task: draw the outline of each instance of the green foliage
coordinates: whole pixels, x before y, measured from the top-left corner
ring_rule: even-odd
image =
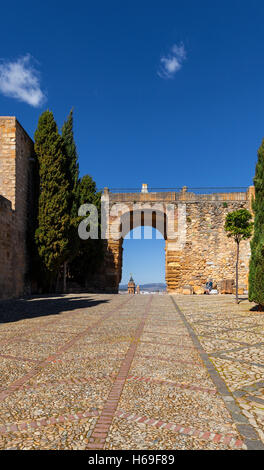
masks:
[[[91,176],[87,175],[84,175],[79,181],[77,189],[77,198],[79,206],[86,203],[98,205],[99,204],[101,193],[97,193],[96,184],[93,180]]]
[[[263,307],[264,305],[264,230],[264,139],[258,151],[258,159],[256,167],[254,182],[255,190],[255,198],[252,202],[252,205],[254,213],[254,235],[251,244],[251,253],[249,277],[249,300],[255,302]]]
[[[248,239],[251,237],[253,229],[253,222],[251,222],[252,216],[250,212],[246,209],[241,209],[234,211],[227,214],[225,223],[225,227],[224,227],[228,237],[232,237],[238,244],[242,240]]]
[[[79,175],[79,171],[78,158],[75,141],[74,142],[73,125],[73,110],[71,110],[69,115],[67,119],[64,123],[62,129],[62,136],[64,143],[66,153],[67,161],[67,166],[69,186],[70,191],[75,191],[77,186]]]
[[[97,208],[100,217],[101,194],[97,191],[95,182],[88,174],[79,180],[79,172],[78,159],[73,131],[73,112],[71,111],[63,126],[61,137],[51,111],[46,111],[40,117],[37,129],[35,133],[35,150],[38,161],[38,171],[39,189],[37,226],[35,232],[35,239],[37,250],[35,258],[37,267],[35,277],[44,292],[55,288],[55,281],[63,278],[66,282],[66,270],[62,269],[68,265],[68,272],[70,280],[87,287],[92,281],[94,274],[98,269],[103,257],[102,240],[80,240],[78,233],[78,226],[83,218],[78,216],[78,210],[81,205],[87,203],[94,204]]]
[[[98,221],[99,225],[98,240],[89,239],[85,240],[78,238],[78,248],[76,256],[70,264],[70,274],[72,278],[82,286],[87,287],[93,280],[94,275],[100,267],[103,257],[103,242],[100,237],[100,219],[101,197],[101,193],[97,191],[96,184],[89,175],[85,175],[79,180],[76,193],[79,208],[82,204],[94,204],[98,211],[99,220]],[[78,217],[78,224],[85,217]]]
[[[225,231],[227,232],[227,236],[233,238],[237,244],[236,269],[236,301],[238,304],[238,279],[239,275],[238,271],[239,257],[239,247],[241,240],[245,240],[250,238],[252,234],[253,228],[253,222],[251,222],[252,216],[248,210],[244,209],[240,209],[235,211],[234,211],[227,214],[225,224]]]
[[[70,207],[70,214],[71,218],[69,232],[69,258],[67,261],[74,259],[77,253],[78,249],[78,234],[77,230],[78,224],[78,209],[79,205],[77,191],[78,187],[79,171],[78,158],[76,146],[74,138],[73,129],[73,110],[71,110],[69,115],[67,119],[64,123],[62,129],[62,137],[64,144],[64,149],[66,157],[66,172],[68,183],[69,183],[70,199],[69,203]]]
[[[264,235],[260,240],[255,249],[252,258],[250,262],[250,275],[249,280],[250,284],[249,295],[249,300],[255,302],[260,306],[264,307]]]
[[[50,279],[54,279],[58,273],[60,267],[69,255],[69,237],[70,215],[70,198],[69,183],[67,175],[67,163],[66,159],[63,139],[59,134],[52,112],[46,111],[39,117],[38,127],[35,133],[35,150],[39,164],[39,169],[40,191],[38,209],[38,227],[35,234],[36,243],[38,248],[38,252],[44,267],[50,275]]]

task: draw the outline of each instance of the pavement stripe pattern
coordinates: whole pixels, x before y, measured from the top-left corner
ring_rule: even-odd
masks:
[[[76,335],[73,339],[67,342],[61,347],[57,351],[55,354],[53,354],[42,361],[39,361],[37,366],[31,370],[26,374],[6,387],[7,388],[0,393],[0,401],[4,400],[8,396],[24,385],[28,381],[36,375],[52,361],[56,360],[61,354],[69,349],[79,340],[84,337],[88,335],[96,328],[102,323],[116,312],[120,308],[124,305],[129,302],[130,298],[129,298],[124,301],[114,310],[112,310],[104,315],[97,321],[86,329],[80,333]]]
[[[207,353],[201,344],[194,330],[177,304],[173,296],[170,296],[177,312],[181,318],[189,333],[194,345],[198,350],[202,360],[212,379],[218,391],[225,403],[225,405],[229,412],[235,424],[237,429],[244,441],[245,445],[248,450],[264,450],[264,446],[258,434],[245,415],[241,411],[233,395],[227,387],[226,384],[211,361]]]
[[[145,309],[145,311],[137,329],[134,335],[134,340],[130,346],[116,378],[101,414],[97,422],[89,441],[87,448],[90,449],[103,449],[105,444],[106,439],[113,420],[124,385],[126,380],[136,351],[137,345],[143,331],[147,316],[149,312],[152,300],[152,295],[151,295]]]
[[[6,336],[6,343],[11,345],[7,352],[2,347],[0,354],[2,361],[6,361],[1,367],[4,372],[5,364],[13,364],[19,371],[19,379],[1,383],[0,398],[0,448],[73,449],[263,449],[260,432],[263,401],[264,382],[260,378],[252,383],[244,379],[244,372],[248,373],[248,364],[261,364],[262,347],[261,343],[262,323],[257,317],[251,318],[243,314],[231,316],[219,310],[229,311],[232,302],[221,297],[217,299],[179,296],[141,296],[122,296],[109,296],[110,308],[100,305],[105,296],[94,296],[96,306],[91,309],[87,308],[88,296],[66,298],[65,303],[70,310],[72,302],[83,307],[63,312],[55,319],[48,316],[15,322],[13,335],[13,325],[0,324],[0,335]],[[238,382],[244,385],[227,386],[224,367],[217,370],[218,361],[235,362],[238,354],[240,360]],[[256,411],[259,423],[255,427],[251,414],[247,412],[250,405]],[[30,354],[30,344],[39,347],[43,354]],[[252,358],[248,358],[249,348],[254,351]],[[208,352],[207,343],[209,339],[212,350]],[[224,352],[228,354],[227,359],[221,358]],[[235,341],[244,348],[233,345]],[[243,364],[243,354],[247,360]]]

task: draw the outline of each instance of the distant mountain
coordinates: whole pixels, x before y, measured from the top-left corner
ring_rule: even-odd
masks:
[[[162,283],[149,283],[147,284],[140,284],[140,290],[156,292],[157,291],[165,291],[166,289],[166,284]],[[119,290],[122,291],[127,290],[127,284],[120,284],[119,286]]]

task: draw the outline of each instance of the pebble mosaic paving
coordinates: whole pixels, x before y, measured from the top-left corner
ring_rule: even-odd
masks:
[[[180,449],[231,450],[264,449],[264,314],[250,310],[253,306],[244,298],[237,306],[232,296],[136,295],[75,294],[55,297],[40,297],[29,300],[0,301],[0,449],[73,449],[77,450],[102,449],[113,450],[140,449],[175,450]]]

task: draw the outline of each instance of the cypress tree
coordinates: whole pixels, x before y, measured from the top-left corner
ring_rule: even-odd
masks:
[[[263,310],[264,306],[264,138],[258,152],[258,160],[256,166],[254,181],[255,191],[255,197],[252,202],[252,206],[254,213],[254,235],[251,242],[251,253],[249,277],[249,300],[256,302]]]
[[[77,188],[76,195],[79,207],[83,204],[94,204],[98,211],[99,221],[98,240],[91,239],[83,240],[78,237],[78,248],[76,256],[70,264],[70,271],[72,278],[84,287],[88,287],[89,283],[93,283],[95,273],[99,270],[103,257],[103,244],[100,235],[100,216],[101,196],[101,192],[97,192],[96,184],[89,175],[85,175],[79,180]],[[78,222],[82,221],[82,217],[78,217]]]
[[[50,284],[50,288],[54,287],[54,283],[62,265],[69,255],[69,237],[70,215],[70,197],[69,184],[67,174],[67,164],[63,139],[59,134],[57,126],[52,113],[48,110],[43,113],[39,118],[38,127],[35,133],[35,151],[38,159],[39,165],[40,191],[38,209],[38,227],[35,234],[36,243],[38,248],[39,255],[48,274]]]
[[[76,191],[79,175],[79,171],[78,158],[76,146],[74,138],[73,129],[73,110],[71,110],[69,115],[67,119],[64,123],[62,129],[62,136],[64,143],[67,160],[69,186],[69,188],[74,194]]]
[[[70,248],[69,259],[66,260],[64,264],[64,292],[66,291],[67,269],[68,263],[77,255],[78,249],[78,203],[77,192],[79,173],[78,157],[73,130],[73,110],[71,110],[69,115],[62,128],[62,138],[64,142],[65,151],[67,162],[67,173],[69,184],[69,188],[71,193],[70,198],[70,212],[71,218],[69,238]]]

